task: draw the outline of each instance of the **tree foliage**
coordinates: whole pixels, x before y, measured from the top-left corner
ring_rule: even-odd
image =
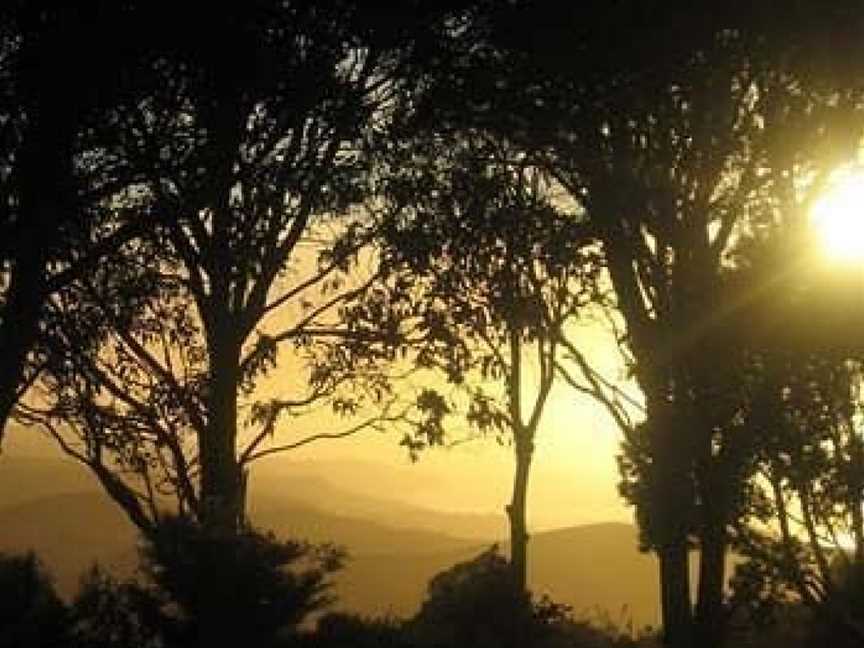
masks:
[[[385,396],[373,371],[359,372],[304,360],[303,356],[322,339],[351,337],[333,317],[338,304],[363,290],[373,271],[358,265],[359,254],[379,226],[360,203],[369,196],[369,150],[387,127],[393,97],[411,90],[412,79],[400,73],[411,66],[438,10],[386,16],[354,3],[263,3],[233,7],[208,19],[208,29],[199,28],[197,11],[181,12],[148,52],[141,82],[148,90],[138,103],[116,107],[111,129],[116,141],[93,154],[140,170],[141,178],[119,204],[102,205],[120,225],[145,213],[154,226],[147,239],[153,257],[131,249],[129,264],[146,278],[149,291],[140,303],[111,288],[124,274],[113,269],[72,287],[67,309],[59,305],[66,332],[65,344],[51,354],[41,403],[21,405],[23,419],[44,424],[64,449],[96,472],[106,489],[141,529],[153,529],[168,495],[169,507],[225,527],[237,526],[243,518],[246,464],[268,453],[279,422],[316,406],[330,405],[337,414],[355,414],[365,401],[378,404]],[[294,381],[296,391],[261,400],[253,391],[280,359],[289,358],[307,378]],[[81,345],[75,334],[76,313],[83,309],[98,322],[99,344]],[[339,433],[302,436],[277,447],[286,448]],[[352,430],[359,430],[388,420],[386,414]]]

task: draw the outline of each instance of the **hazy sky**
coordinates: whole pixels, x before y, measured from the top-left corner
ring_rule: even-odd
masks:
[[[303,462],[305,471],[319,464],[322,475],[336,485],[377,497],[396,499],[421,506],[460,511],[501,512],[509,499],[513,466],[512,448],[499,446],[493,439],[481,439],[446,449],[436,449],[425,452],[416,464],[410,461],[396,434],[370,432],[352,438],[319,442],[285,454],[265,459],[259,464],[270,476],[292,470],[294,462]],[[615,459],[619,446],[620,434],[604,411],[587,399],[562,385],[551,394],[537,439],[529,493],[529,525],[536,530],[591,522],[632,520],[632,511],[623,505],[616,491],[618,476]],[[618,357],[602,330],[585,328],[579,331],[578,336],[597,364],[612,378],[622,375]],[[3,453],[9,458],[23,454],[60,454],[49,442],[40,440],[37,433],[17,430],[7,438]],[[306,422],[298,436],[328,428],[341,429],[349,424],[318,419]],[[289,368],[276,369],[269,379],[275,391]],[[295,436],[283,434],[280,439],[287,441]]]

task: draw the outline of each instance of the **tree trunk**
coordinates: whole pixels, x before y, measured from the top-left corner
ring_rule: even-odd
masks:
[[[242,517],[242,483],[236,453],[238,391],[239,383],[239,348],[230,332],[229,322],[223,322],[219,316],[213,319],[217,325],[208,331],[207,338],[209,353],[209,380],[205,403],[207,420],[206,429],[198,436],[201,471],[199,520],[210,535],[218,539],[238,534]],[[225,611],[230,610],[230,602],[225,600],[225,592],[218,588],[205,588],[201,593],[201,604],[198,631],[198,645],[204,648],[220,645],[231,645],[242,639],[237,630],[244,625]]]
[[[68,81],[61,72],[63,65],[45,59],[47,53],[36,45],[24,58],[31,68],[22,73],[22,88],[31,103],[28,107],[28,124],[24,141],[15,165],[14,178],[20,193],[18,221],[11,230],[14,243],[11,250],[11,277],[0,319],[0,445],[9,416],[16,402],[27,360],[39,337],[39,322],[46,297],[47,267],[50,251],[59,239],[61,219],[74,209],[72,178],[72,149],[79,109],[73,97],[63,94],[64,85]],[[56,58],[52,49],[49,56]]]
[[[208,335],[210,361],[206,408],[207,424],[203,434],[198,435],[201,470],[200,518],[202,523],[215,532],[233,534],[238,530],[242,515],[242,482],[236,454],[238,390],[239,386],[239,347],[227,331],[215,336]]]
[[[665,648],[690,648],[698,644],[693,644],[693,621],[690,594],[688,549],[684,541],[676,543],[671,543],[658,549],[658,556],[660,564],[660,576],[662,619]]]
[[[721,522],[714,520],[707,523],[703,530],[701,540],[699,571],[695,624],[695,645],[705,648],[718,648],[723,645],[725,637],[725,610],[723,602],[723,590],[725,579],[725,561],[728,542],[724,526]]]
[[[690,589],[688,540],[692,531],[695,498],[692,475],[692,452],[687,434],[690,430],[689,422],[681,411],[681,407],[668,398],[665,385],[672,381],[667,378],[652,383],[644,381],[646,395],[646,432],[649,441],[651,461],[650,473],[645,476],[647,489],[646,500],[642,504],[650,540],[655,547],[659,559],[662,617],[664,643],[667,648],[690,648],[693,638],[693,612]]]
[[[0,447],[2,443],[7,422],[17,401],[18,393],[25,370],[27,359],[37,340],[39,322],[43,304],[45,264],[39,250],[31,249],[29,254],[15,264],[3,311],[0,315]]]
[[[527,555],[529,535],[527,531],[527,494],[531,461],[533,452],[533,443],[525,438],[527,431],[522,427],[518,432],[514,432],[514,451],[516,463],[511,500],[505,509],[508,517],[510,529],[510,567],[514,590],[517,595],[515,601],[517,608],[511,612],[512,628],[512,641],[505,645],[517,648],[529,645],[529,624],[525,609],[522,604],[522,596],[528,596],[527,575]]]
[[[529,479],[529,474],[533,451],[532,444],[518,439],[514,444],[516,464],[511,501],[506,508],[510,527],[511,555],[511,567],[515,586],[520,591],[527,591],[527,547],[529,536],[527,530],[526,512],[527,508],[527,494]]]

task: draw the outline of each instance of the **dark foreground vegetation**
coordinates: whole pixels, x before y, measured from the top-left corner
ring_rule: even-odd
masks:
[[[568,608],[545,597],[536,598],[513,586],[510,565],[494,546],[472,559],[441,572],[429,582],[422,608],[411,618],[370,618],[342,612],[328,612],[328,576],[338,569],[344,557],[336,547],[282,542],[270,535],[249,531],[229,540],[210,537],[202,529],[179,519],[167,521],[159,539],[142,545],[140,573],[134,579],[118,580],[95,564],[81,579],[79,589],[71,602],[65,602],[55,593],[50,577],[34,554],[0,556],[0,647],[39,646],[62,648],[118,648],[130,646],[177,648],[201,645],[202,596],[212,596],[224,606],[220,630],[224,640],[252,647],[343,648],[455,648],[468,645],[483,648],[534,646],[541,648],[656,648],[662,644],[656,630],[619,627],[601,618],[589,621],[574,618]],[[732,621],[734,644],[751,648],[809,648],[859,645],[827,616],[816,614],[799,604],[787,603],[774,610],[771,623],[765,618],[757,624]]]
[[[142,581],[122,584],[94,571],[71,608],[59,602],[33,557],[4,562],[3,631],[9,645],[50,645],[50,635],[87,645],[185,645],[256,644],[475,646],[612,645],[636,642],[575,623],[554,602],[530,599],[527,501],[534,451],[553,392],[592,400],[621,431],[620,490],[639,522],[642,549],[658,556],[663,642],[669,648],[864,644],[864,440],[862,416],[864,302],[860,266],[822,255],[811,208],[843,175],[861,176],[864,106],[864,15],[858,2],[782,2],[630,0],[620,2],[269,0],[223,3],[146,0],[9,0],[0,4],[0,439],[11,419],[38,431],[90,472],[143,538]],[[488,553],[435,578],[422,611],[405,622],[325,615],[314,632],[298,628],[326,602],[327,576],[340,565],[339,551],[270,538],[251,530],[246,497],[249,473],[264,456],[372,430],[394,434],[411,457],[468,436],[488,436],[513,449],[508,562]],[[620,380],[593,367],[586,325],[605,330],[621,357]],[[733,575],[726,569],[732,552],[741,559]]]
[[[168,522],[157,541],[143,545],[140,575],[135,580],[119,581],[96,566],[83,575],[78,593],[68,605],[57,596],[48,575],[33,554],[0,558],[0,580],[5,594],[0,602],[0,646],[48,646],[86,648],[117,648],[128,646],[179,648],[200,645],[202,633],[213,631],[200,628],[205,595],[223,606],[219,629],[223,641],[256,647],[454,648],[467,645],[485,648],[532,645],[540,647],[629,648],[658,645],[647,631],[638,639],[631,631],[574,620],[565,608],[545,598],[536,600],[513,585],[510,566],[494,546],[469,562],[458,564],[431,579],[424,604],[413,618],[367,618],[345,613],[328,612],[327,576],[339,567],[342,556],[332,547],[280,542],[273,537],[249,531],[231,539],[208,537],[204,531],[178,519]]]

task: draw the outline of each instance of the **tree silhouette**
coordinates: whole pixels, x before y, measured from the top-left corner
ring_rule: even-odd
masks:
[[[785,209],[804,175],[823,172],[849,156],[858,131],[854,67],[821,56],[830,35],[854,51],[853,25],[861,25],[850,4],[840,3],[824,14],[804,2],[778,20],[774,7],[724,3],[698,15],[672,3],[625,3],[604,7],[592,5],[537,16],[533,3],[517,3],[492,15],[484,44],[466,55],[461,73],[443,80],[429,113],[448,124],[468,123],[506,135],[538,159],[547,159],[551,173],[586,212],[604,251],[619,308],[626,324],[627,356],[645,397],[647,421],[635,428],[623,417],[616,417],[628,437],[623,464],[625,495],[638,499],[637,515],[660,556],[665,631],[670,645],[714,645],[722,640],[722,585],[727,526],[739,508],[752,446],[734,419],[746,398],[733,379],[748,361],[723,328],[753,295],[745,289],[733,297],[726,275],[737,262],[733,248],[770,223],[781,203]],[[686,566],[690,539],[699,539],[700,573],[694,629]],[[511,38],[515,24],[524,38]]]
[[[776,354],[765,362],[754,391],[754,409],[759,408],[757,434],[761,437],[757,471],[751,484],[750,505],[740,524],[738,549],[749,560],[735,577],[738,603],[756,608],[761,604],[769,609],[789,597],[802,602],[814,612],[814,618],[834,627],[838,638],[861,641],[863,627],[856,612],[856,596],[860,596],[860,570],[864,553],[862,519],[862,444],[858,420],[860,409],[860,363],[837,356],[804,354]]]
[[[368,275],[345,280],[361,250],[374,237],[377,224],[360,205],[369,192],[368,149],[387,128],[389,106],[397,94],[411,91],[414,49],[437,24],[438,9],[426,8],[384,15],[352,3],[318,5],[267,3],[238,6],[211,18],[202,31],[196,10],[176,14],[151,61],[147,99],[120,112],[115,127],[124,139],[118,154],[146,173],[120,217],[146,213],[158,223],[150,239],[159,256],[140,269],[154,283],[147,300],[130,313],[90,282],[80,286],[65,314],[86,304],[87,313],[99,313],[102,345],[69,344],[54,354],[44,384],[47,406],[21,405],[22,419],[43,423],[64,449],[95,472],[110,494],[142,530],[158,525],[161,494],[173,497],[175,507],[219,528],[235,529],[243,518],[246,464],[276,449],[267,446],[281,418],[327,402],[339,413],[355,413],[363,399],[382,399],[371,376],[314,365],[296,392],[259,402],[253,392],[260,378],[274,367],[281,349],[295,345],[301,354],[322,339],[342,339],[352,333],[337,327],[333,313],[342,301],[364,289]],[[341,433],[322,433],[276,446],[286,448]],[[387,421],[386,413],[366,425]],[[242,431],[247,442],[238,450]],[[249,419],[239,416],[249,406]]]
[[[90,648],[116,648],[133,645],[151,648],[177,645],[183,634],[179,623],[163,611],[164,598],[150,588],[134,581],[119,582],[100,567],[95,566],[82,576],[81,583],[70,608],[72,645],[86,646]]]
[[[437,575],[429,582],[427,598],[411,624],[419,636],[431,646],[473,645],[478,646],[517,645],[516,628],[529,622],[532,613],[530,595],[514,585],[507,560],[498,554],[497,547],[493,546],[473,559],[456,565]]]
[[[382,253],[382,279],[345,315],[354,325],[372,328],[383,318],[402,359],[446,382],[446,388],[427,392],[427,400],[452,422],[459,416],[475,431],[513,446],[515,465],[511,499],[506,509],[510,524],[511,562],[515,586],[525,591],[527,570],[527,496],[534,445],[546,404],[568,349],[575,350],[569,331],[599,294],[595,254],[585,249],[582,224],[577,214],[559,212],[552,206],[552,190],[537,168],[506,143],[467,133],[448,136],[430,132],[395,147],[393,166],[399,169],[388,181],[385,194],[394,206],[404,205],[399,218],[390,220]],[[402,441],[414,453],[426,444],[446,442],[422,427]]]
[[[0,197],[0,358],[0,440],[13,405],[39,374],[50,351],[51,328],[45,307],[67,286],[82,279],[116,250],[134,239],[149,226],[138,221],[108,226],[101,206],[118,198],[139,179],[130,167],[105,152],[117,142],[112,129],[116,106],[135,102],[139,97],[122,72],[133,74],[141,53],[141,39],[120,37],[131,23],[132,6],[127,3],[83,3],[75,6],[42,0],[35,2],[9,2],[0,11],[0,73],[4,86],[0,104]]]
[[[553,173],[587,212],[602,245],[618,307],[626,324],[628,355],[645,400],[645,423],[623,431],[627,437],[623,464],[624,493],[635,505],[646,543],[657,551],[660,561],[664,627],[669,645],[716,645],[723,640],[723,584],[729,525],[739,507],[749,442],[736,420],[744,398],[734,379],[746,362],[734,337],[738,308],[725,278],[735,266],[734,250],[749,227],[757,230],[770,220],[777,201],[770,193],[785,187],[784,173],[796,177],[798,153],[809,148],[807,161],[828,169],[840,151],[827,124],[855,105],[844,100],[827,108],[816,96],[802,93],[786,73],[755,59],[748,43],[733,33],[723,32],[676,67],[665,67],[656,86],[640,87],[635,78],[612,86],[606,100],[594,96],[590,114],[564,105],[566,117],[554,146]],[[692,539],[700,551],[697,605],[691,611],[687,563]],[[799,139],[778,154],[779,139],[794,124]],[[738,292],[739,304],[754,296]]]

